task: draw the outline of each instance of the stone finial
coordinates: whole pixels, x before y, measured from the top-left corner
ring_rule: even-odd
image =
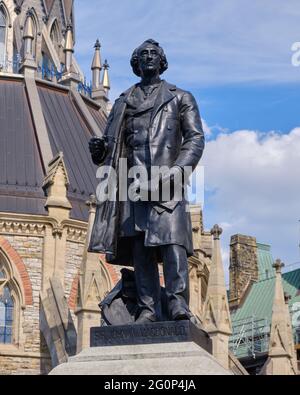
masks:
[[[31,14],[27,16],[25,28],[24,30],[23,39],[29,39],[33,40],[34,38],[34,29],[33,22]]]
[[[280,274],[282,273],[282,269],[283,269],[285,265],[284,264],[280,259],[277,259],[273,265],[273,267],[276,271],[276,273]]]
[[[35,37],[34,23],[31,9],[27,13],[27,17],[23,36],[24,46],[24,56],[22,64],[20,68],[20,72],[24,74],[26,78],[27,77],[33,78],[35,74],[37,67],[36,63],[34,59],[34,49],[33,44]]]
[[[219,227],[219,225],[214,225],[214,226],[211,231],[211,235],[213,236],[214,240],[219,240],[221,235],[223,232],[222,228]]]
[[[100,88],[100,74],[102,69],[101,58],[100,50],[101,46],[99,41],[97,38],[97,40],[94,47],[95,49],[95,51],[91,68],[92,72],[92,86],[93,90],[96,90]]]
[[[291,299],[291,295],[287,294],[289,293],[284,292],[284,297],[286,305],[287,303],[288,305]]]
[[[67,196],[67,192],[69,184],[69,180],[66,167],[64,161],[62,152],[60,152],[49,164],[47,173],[43,183],[43,188],[47,195],[47,200],[45,206],[48,210],[50,216],[60,219],[65,219],[69,218],[69,212],[72,207],[69,201]]]
[[[94,47],[96,49],[100,49],[101,47],[101,45],[99,39],[97,39]]]
[[[73,61],[74,46],[72,29],[72,25],[70,24],[68,24],[66,34],[65,45],[64,49],[65,57],[65,68],[68,73],[71,69],[71,68]]]
[[[65,46],[64,51],[69,51],[74,52],[74,45],[73,38],[72,25],[68,23],[66,31],[66,35]]]
[[[92,194],[89,199],[89,200],[86,201],[86,205],[88,206],[89,210],[89,220],[91,223],[91,227],[92,228],[96,211],[97,205],[97,200],[96,196]],[[91,231],[92,229],[90,229],[90,230]],[[92,217],[92,221],[91,219]]]
[[[92,70],[97,69],[102,69],[101,59],[100,52],[101,45],[99,40],[98,38],[94,46],[95,50],[95,52],[91,68]]]
[[[97,200],[96,196],[92,194],[92,196],[91,194],[89,200],[86,201],[86,205],[88,206],[90,210],[96,208],[97,204]]]
[[[106,59],[103,66],[104,69],[103,80],[102,82],[103,86],[107,94],[111,87],[110,85],[110,81],[109,74],[108,70],[110,66],[109,65]]]

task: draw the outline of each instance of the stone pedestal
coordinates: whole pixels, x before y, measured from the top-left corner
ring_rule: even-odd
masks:
[[[179,321],[177,322],[158,322],[150,324],[138,325],[114,326],[99,327],[91,329],[90,343],[90,347],[123,346],[154,344],[181,343],[193,342],[211,354],[212,354],[212,342],[209,337],[208,334],[189,321]]]
[[[211,342],[206,333],[188,321],[173,323],[156,323],[148,325],[134,325],[130,326],[93,328],[91,332],[91,344],[95,346],[84,350],[79,355],[69,358],[68,362],[57,367],[49,374],[54,375],[177,375],[181,376],[190,375],[228,375],[233,374],[222,367],[207,350],[211,350]]]
[[[201,348],[197,344],[190,342],[185,343],[178,343],[143,345],[102,347],[90,348],[85,350],[77,356],[69,359],[68,363],[63,364],[53,370],[49,375],[155,375],[176,375],[180,376],[191,375],[228,375],[233,374],[226,370],[216,361],[214,357]]]

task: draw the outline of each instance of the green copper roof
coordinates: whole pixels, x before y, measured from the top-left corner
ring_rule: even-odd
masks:
[[[271,254],[271,249],[269,245],[259,244],[257,244],[258,259],[259,279],[262,280],[267,279],[273,276],[275,276],[275,270],[273,267],[274,260]]]
[[[233,322],[253,317],[253,316],[258,319],[267,319],[271,322],[275,285],[275,275],[270,278],[254,283],[246,299],[243,304],[232,316]],[[290,309],[294,303],[300,302],[300,269],[291,272],[283,274],[283,284],[284,292],[285,292],[292,297],[289,303]]]
[[[269,246],[258,244],[258,253],[259,281],[253,284],[249,293],[242,305],[232,314],[232,321],[234,334],[231,340],[231,345],[236,347],[235,354],[240,358],[249,355],[250,349],[249,343],[244,345],[242,340],[243,334],[251,337],[253,333],[257,334],[257,338],[261,338],[259,346],[261,352],[267,351],[268,341],[267,337],[270,331],[270,327],[272,316],[272,311],[275,287],[275,272],[272,266],[274,261],[271,254]],[[291,298],[289,304],[291,312],[293,308],[300,309],[300,269],[283,274],[283,284],[284,292],[288,294]],[[265,334],[264,344],[262,345],[263,334]],[[257,347],[259,342],[255,344],[250,346]]]

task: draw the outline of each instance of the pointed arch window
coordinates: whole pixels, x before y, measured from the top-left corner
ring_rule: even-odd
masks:
[[[6,55],[6,44],[7,26],[7,19],[6,14],[2,6],[0,6],[0,64],[4,64]]]
[[[55,49],[57,53],[58,55],[59,53],[60,38],[58,25],[56,20],[55,20],[52,25],[50,33],[50,37]]]
[[[15,304],[13,298],[9,285],[9,280],[7,275],[3,269],[0,272],[0,344],[11,344],[13,341],[13,336],[14,312],[14,308]]]
[[[21,290],[20,283],[21,279],[15,270],[15,268],[6,255],[0,252],[0,350],[2,346],[10,345],[19,346],[19,341],[21,324],[21,308],[24,304],[24,300],[23,291]]]

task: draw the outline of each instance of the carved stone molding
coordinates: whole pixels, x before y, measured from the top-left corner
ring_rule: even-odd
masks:
[[[84,244],[86,240],[87,232],[86,230],[74,227],[67,227],[67,241],[71,241],[80,243]]]
[[[45,226],[45,224],[30,222],[20,222],[5,220],[0,220],[0,233],[3,234],[24,235],[29,236],[27,235],[34,236],[43,237],[45,233],[46,224]]]

